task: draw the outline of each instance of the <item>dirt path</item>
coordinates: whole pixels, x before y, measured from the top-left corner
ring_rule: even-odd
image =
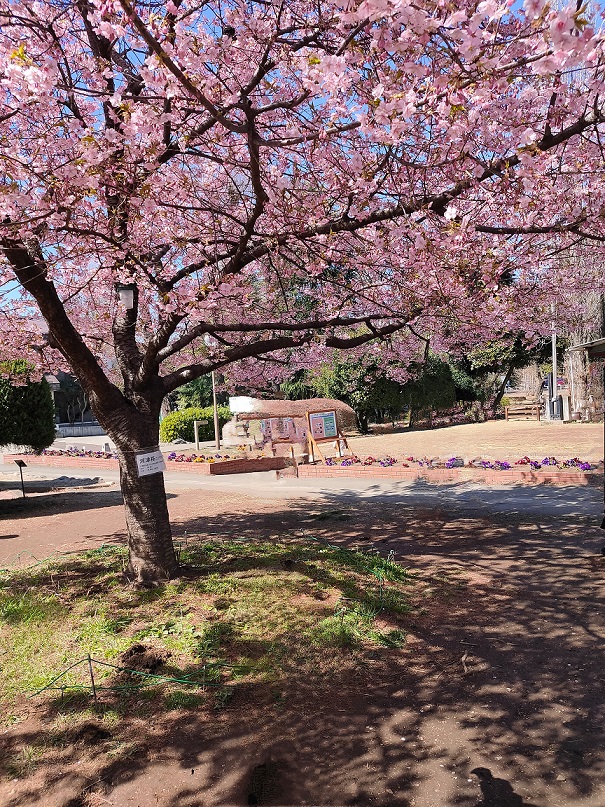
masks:
[[[246,805],[253,784],[261,792],[260,805],[370,805],[412,807],[601,807],[605,802],[605,662],[604,567],[597,557],[604,537],[588,518],[504,514],[487,517],[478,503],[476,512],[458,513],[406,504],[400,499],[351,498],[345,506],[328,496],[316,503],[238,497],[236,506],[230,493],[187,491],[169,500],[177,534],[195,534],[200,528],[220,534],[263,535],[301,531],[333,541],[391,551],[426,580],[425,605],[408,618],[408,643],[388,666],[377,656],[328,681],[319,677],[295,689],[239,691],[228,709],[207,717],[191,711],[161,712],[129,723],[134,753],[115,761],[78,746],[60,764],[41,769],[26,782],[2,782],[0,793],[2,807],[43,804],[49,807],[186,807]],[[79,542],[118,539],[124,523],[117,502],[108,499],[103,508],[82,510],[86,518]],[[47,729],[52,717],[43,707],[29,706],[29,717],[0,736],[7,750],[25,746]],[[444,601],[438,580],[445,574],[460,581],[459,592]],[[54,513],[53,530],[61,531],[75,522],[72,511]]]

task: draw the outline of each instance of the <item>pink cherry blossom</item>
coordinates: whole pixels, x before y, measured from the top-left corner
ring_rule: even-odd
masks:
[[[160,476],[137,479],[133,453],[158,443],[157,419],[164,396],[189,380],[217,368],[231,384],[276,383],[283,374],[327,360],[333,350],[349,349],[360,362],[368,355],[398,363],[401,377],[429,344],[436,352],[462,353],[478,342],[522,329],[529,339],[548,332],[553,301],[562,323],[582,319],[582,293],[603,288],[600,248],[604,241],[602,36],[570,8],[556,12],[537,0],[526,0],[523,13],[507,2],[365,0],[338,5],[331,2],[253,3],[176,0],[151,7],[128,0],[89,2],[0,0],[0,152],[3,168],[0,209],[3,356],[24,356],[41,371],[72,368],[86,389],[98,418],[116,442],[122,468],[133,576],[139,579],[176,573]],[[127,309],[118,302],[117,283],[134,288],[134,308]]]

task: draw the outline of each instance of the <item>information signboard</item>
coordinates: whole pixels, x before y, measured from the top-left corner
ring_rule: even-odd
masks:
[[[349,450],[346,439],[339,431],[336,411],[332,410],[327,411],[313,412],[307,412],[307,419],[309,428],[307,445],[308,449],[309,460],[314,463],[317,455],[325,462],[325,458],[320,447],[321,444],[332,443],[337,452],[339,457],[343,456],[343,449]]]
[[[326,411],[324,412],[317,412],[309,413],[309,423],[311,435],[315,441],[334,439],[338,437],[338,432],[336,415],[336,411]]]
[[[138,476],[140,477],[163,472],[166,468],[163,456],[160,450],[159,449],[142,453],[136,455],[137,462]]]

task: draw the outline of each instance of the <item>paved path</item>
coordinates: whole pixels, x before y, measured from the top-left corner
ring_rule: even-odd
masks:
[[[603,494],[593,487],[511,486],[488,487],[473,483],[432,485],[422,482],[329,478],[320,480],[284,478],[278,481],[274,472],[214,477],[188,475],[170,472],[165,475],[169,508],[176,538],[193,529],[188,522],[203,530],[206,519],[227,521],[230,512],[234,523],[254,522],[272,512],[299,513],[302,520],[308,512],[355,506],[367,508],[373,501],[383,507],[443,511],[454,517],[526,516],[537,519],[558,519],[567,523],[580,523],[590,526],[599,525],[603,509]],[[56,494],[29,494],[24,512],[15,512],[16,502],[0,502],[0,564],[24,551],[42,558],[57,550],[79,549],[125,538],[125,525],[117,471],[102,471],[107,487]],[[70,477],[74,480],[90,478],[82,469],[66,468],[26,469],[26,484],[33,488],[32,477],[49,485],[61,484],[60,477]],[[18,488],[18,476],[0,466],[0,487]]]
[[[358,497],[365,498],[402,498],[408,503],[442,506],[446,503],[460,509],[481,509],[487,512],[517,512],[580,515],[596,515],[602,511],[603,495],[599,488],[588,486],[510,485],[489,486],[472,482],[432,484],[419,480],[412,481],[402,480],[391,481],[378,479],[348,478],[297,479],[289,477],[277,479],[274,471],[232,475],[210,476],[198,476],[170,471],[164,474],[167,493],[185,490],[220,491],[236,496],[243,495],[258,499],[303,499],[314,500]],[[72,468],[67,464],[63,467],[44,468],[34,467],[24,473],[26,488],[35,486],[30,479],[59,485],[61,477],[91,481],[91,474],[80,468]],[[20,491],[19,475],[9,467],[0,465],[0,484]],[[115,470],[98,471],[100,480],[116,487],[119,482],[119,472]]]

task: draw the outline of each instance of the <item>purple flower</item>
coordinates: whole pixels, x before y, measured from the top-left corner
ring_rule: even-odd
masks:
[[[393,457],[387,456],[387,457],[382,460],[381,460],[379,464],[383,467],[390,467],[396,464],[397,460]]]

